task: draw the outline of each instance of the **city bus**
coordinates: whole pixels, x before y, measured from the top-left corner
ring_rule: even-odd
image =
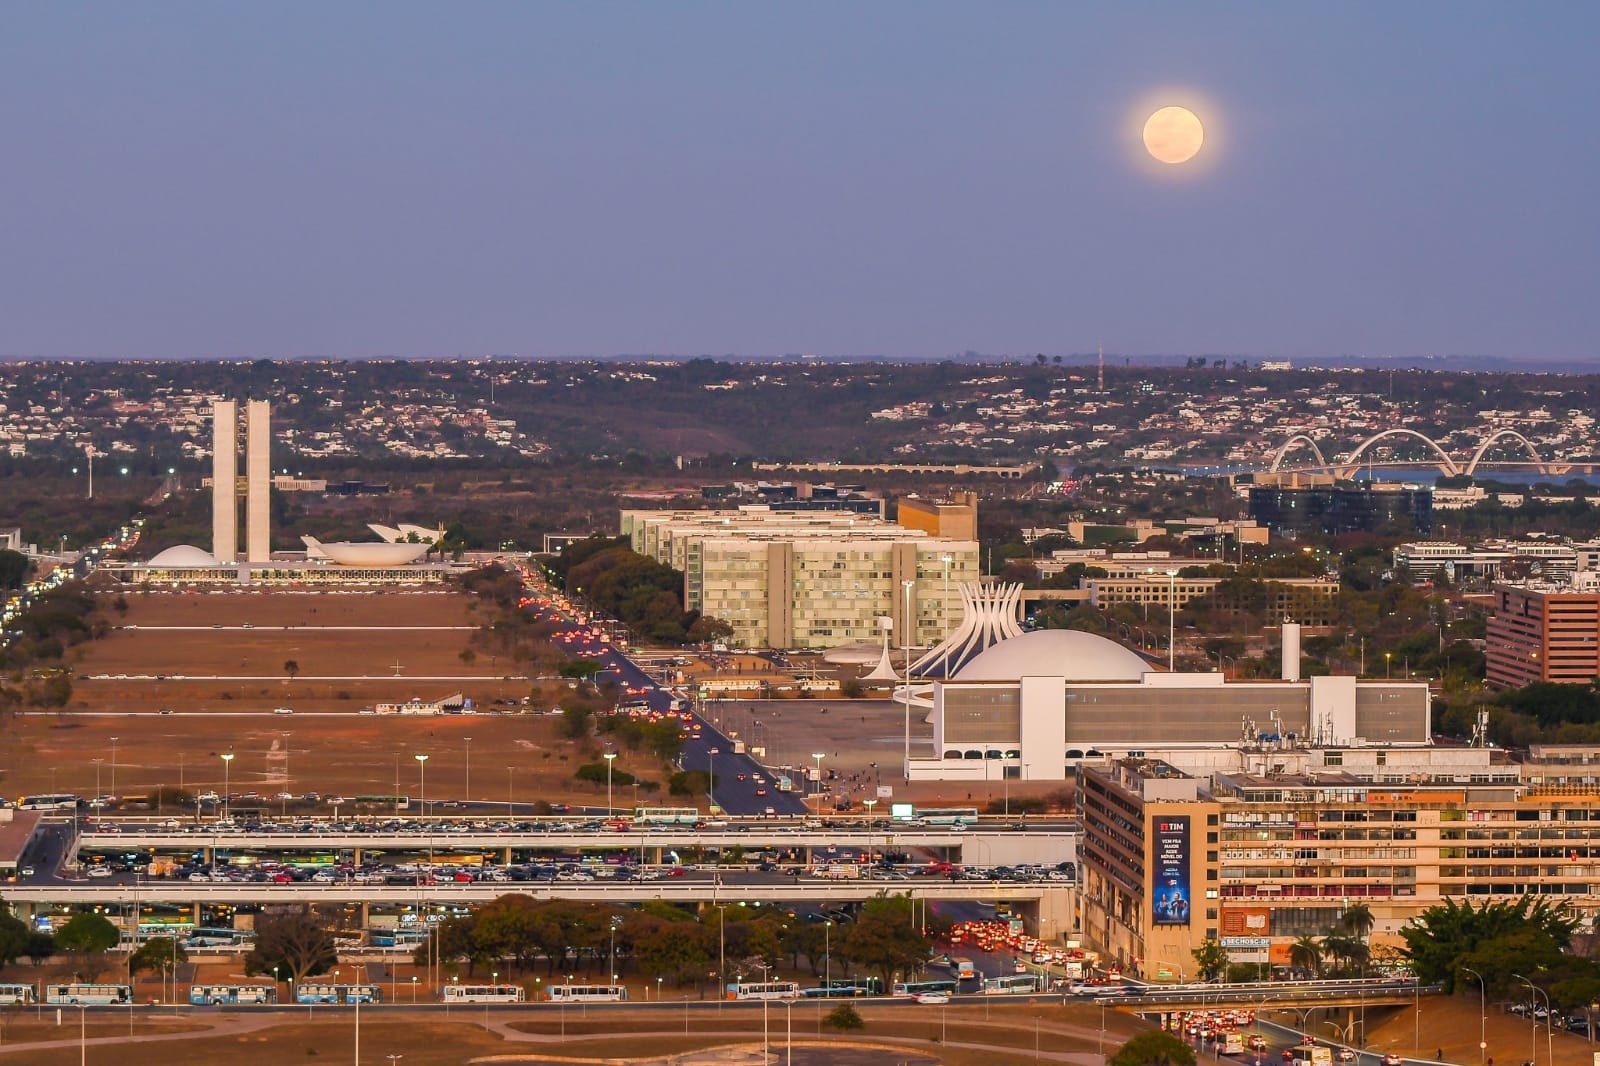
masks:
[[[917,809],[914,820],[925,826],[969,826],[978,824],[979,812],[974,806],[965,808],[933,808]]]
[[[798,983],[791,981],[767,981],[747,983],[731,983],[726,986],[726,998],[730,1000],[791,1000],[801,997]]]
[[[0,984],[0,1004],[8,1005],[21,1004],[31,1004],[37,1002],[37,990],[32,984]]]
[[[941,992],[953,995],[958,991],[958,982],[954,980],[924,980],[920,981],[896,982],[892,987],[892,995],[897,996],[913,996],[930,992]]]
[[[46,1003],[61,1005],[118,1005],[131,1003],[132,988],[128,985],[110,984],[70,983],[46,985]]]
[[[81,802],[79,796],[68,794],[42,794],[18,798],[17,808],[24,810],[76,810]]]
[[[1047,983],[1047,975],[1025,973],[988,978],[983,981],[983,992],[991,994],[1022,994],[1044,991]]]
[[[958,980],[974,979],[977,975],[974,964],[970,958],[958,957],[951,958],[950,967]]]
[[[861,976],[846,978],[830,978],[823,981],[823,988],[858,988],[863,990],[863,994],[870,995],[882,995],[884,986],[882,979],[874,976]]]
[[[205,1006],[250,1004],[265,1004],[277,1002],[277,990],[273,987],[262,985],[197,985],[191,985],[189,996],[190,1005]]]
[[[429,932],[424,928],[374,929],[370,934],[370,942],[373,947],[395,949],[411,950],[428,940]]]
[[[628,998],[626,987],[617,985],[552,985],[547,990],[549,1001],[561,1003],[617,1002],[624,1001]]]
[[[670,826],[693,826],[702,821],[704,816],[696,807],[638,807],[632,820],[639,825]]]
[[[442,998],[446,1002],[507,1003],[521,1003],[526,1001],[526,993],[522,987],[514,985],[461,985],[452,984],[444,986]]]
[[[230,947],[246,944],[255,937],[253,931],[222,927],[199,927],[190,931],[183,941],[186,948]]]

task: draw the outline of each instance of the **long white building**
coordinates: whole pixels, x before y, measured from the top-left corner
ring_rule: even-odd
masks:
[[[737,510],[699,511],[628,510],[621,513],[621,532],[630,538],[633,549],[684,572],[686,607],[729,622],[735,632],[729,643],[745,647],[819,649],[881,637],[880,618],[891,619],[894,644],[903,646],[909,629],[911,646],[929,646],[942,640],[960,622],[959,584],[978,577],[978,542],[945,538],[868,516],[835,512],[788,512],[748,506]]]

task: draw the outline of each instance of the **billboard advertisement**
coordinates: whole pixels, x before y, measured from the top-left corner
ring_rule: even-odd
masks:
[[[1153,925],[1189,925],[1192,897],[1190,882],[1190,819],[1188,815],[1158,817],[1154,819],[1153,854],[1154,863],[1153,896]]]

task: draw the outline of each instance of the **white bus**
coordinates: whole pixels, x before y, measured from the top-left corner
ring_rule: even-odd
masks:
[[[79,796],[68,794],[44,794],[21,797],[17,803],[18,809],[29,810],[76,810],[80,802]]]
[[[67,1005],[117,1005],[131,1003],[131,987],[127,985],[73,983],[69,984],[50,984],[46,986],[46,1002],[50,1004]]]
[[[915,821],[925,826],[967,826],[976,825],[979,820],[979,813],[976,807],[963,808],[918,808],[915,813]]]
[[[726,998],[732,1000],[787,1000],[800,998],[801,993],[797,983],[790,981],[767,981],[769,982],[735,983],[726,985]]]
[[[704,816],[696,807],[638,807],[632,821],[639,825],[693,826],[702,821]]]
[[[37,992],[34,986],[30,984],[0,984],[0,1004],[10,1005],[17,1004],[31,1004],[37,1002]]]
[[[190,987],[189,1001],[191,1005],[204,1006],[275,1003],[277,999],[276,989],[262,985],[203,985],[197,984]]]
[[[547,992],[550,1001],[559,1003],[574,1002],[586,1003],[591,1002],[619,1002],[628,999],[626,987],[615,985],[553,985],[548,987]]]
[[[447,1002],[517,1003],[526,1002],[526,993],[522,987],[513,985],[461,985],[449,984],[443,988],[443,999]]]

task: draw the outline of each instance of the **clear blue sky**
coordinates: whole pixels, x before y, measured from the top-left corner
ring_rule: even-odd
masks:
[[[454,3],[58,3],[0,0],[0,354],[36,356],[771,354],[938,356],[962,351],[1184,353],[1417,355],[1463,353],[1572,359],[1595,355],[1600,246],[1598,5],[1591,2],[1172,3],[690,2]],[[1212,138],[1191,171],[1160,174],[1138,155],[1140,112],[1171,101],[1195,106]]]

